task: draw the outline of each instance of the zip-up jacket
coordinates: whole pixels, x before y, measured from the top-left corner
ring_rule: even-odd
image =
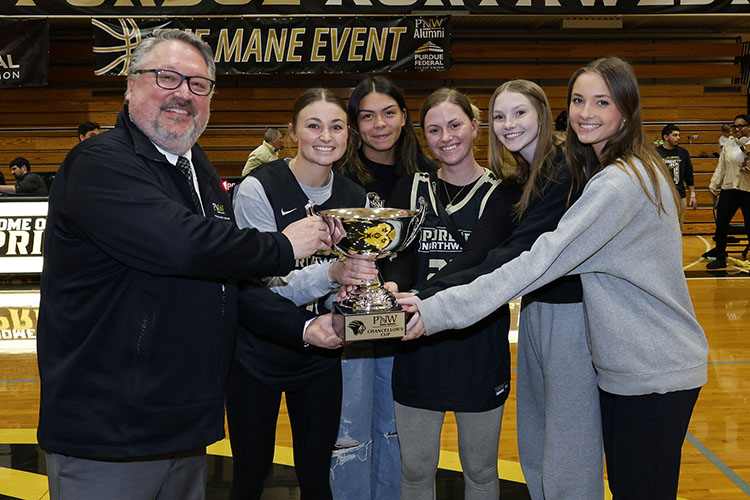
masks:
[[[196,212],[186,179],[130,120],[127,105],[118,117],[115,129],[73,147],[58,172],[50,199],[45,239],[38,338],[38,356],[41,381],[39,444],[45,451],[80,457],[128,459],[198,449],[224,437],[222,385],[231,355],[237,323],[237,279],[289,273],[294,263],[292,246],[283,235],[236,228],[230,200],[209,160],[197,144],[191,150],[205,216]],[[294,323],[301,343],[302,327],[309,314],[298,315],[292,303],[257,286],[248,292],[263,297],[242,302],[256,310],[244,310],[242,320]]]

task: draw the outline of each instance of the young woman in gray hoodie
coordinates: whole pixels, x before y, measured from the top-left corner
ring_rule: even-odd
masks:
[[[609,483],[614,499],[662,500],[676,497],[682,444],[700,387],[706,382],[708,345],[704,333],[695,316],[682,267],[681,236],[677,214],[677,194],[662,161],[644,137],[637,81],[629,64],[617,58],[603,58],[580,69],[571,77],[568,92],[570,127],[566,147],[566,161],[586,172],[589,180],[579,200],[564,214],[556,230],[540,236],[529,251],[467,285],[450,288],[420,302],[418,298],[401,299],[416,314],[409,323],[406,339],[472,324],[511,299],[528,293],[566,274],[580,274],[583,288],[584,307],[591,351],[599,385],[604,442]]]

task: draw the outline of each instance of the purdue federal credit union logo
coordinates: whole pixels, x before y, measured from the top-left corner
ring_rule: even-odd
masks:
[[[416,49],[414,53],[414,62],[415,70],[420,71],[445,71],[447,63],[445,49],[440,45],[446,38],[446,28],[445,24],[448,18],[419,18],[415,19],[414,40],[425,40],[425,42]]]

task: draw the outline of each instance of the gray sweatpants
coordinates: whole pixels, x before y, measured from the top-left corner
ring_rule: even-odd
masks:
[[[402,464],[402,493],[401,500],[435,500],[435,478],[439,458],[441,433],[445,412],[414,408],[395,403],[396,426],[401,448]],[[467,412],[456,412],[459,452],[465,485],[465,500],[497,500],[499,493],[499,484],[497,464],[500,431],[504,405],[490,411],[473,413]]]
[[[204,500],[206,492],[207,465],[205,452],[197,454],[176,454],[171,458],[145,460],[143,459],[126,462],[92,460],[49,453],[46,454],[46,463],[51,500]]]
[[[602,432],[597,380],[586,335],[583,303],[553,304],[532,301],[523,305],[520,315],[517,372],[517,432],[520,462],[532,500],[596,500],[604,497]]]

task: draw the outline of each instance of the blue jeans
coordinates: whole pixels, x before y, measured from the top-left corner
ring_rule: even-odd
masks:
[[[334,500],[391,500],[400,498],[401,486],[401,458],[395,423],[394,405],[391,386],[394,346],[388,341],[373,341],[349,344],[344,349],[342,360],[343,392],[341,417],[338,438],[331,462],[331,485]]]

